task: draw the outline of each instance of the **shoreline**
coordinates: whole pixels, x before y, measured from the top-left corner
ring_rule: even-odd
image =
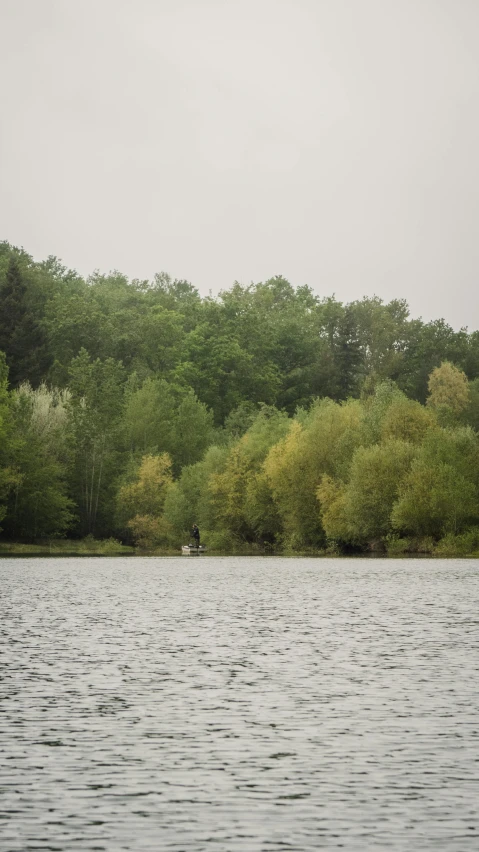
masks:
[[[46,543],[33,544],[18,542],[0,542],[0,558],[17,557],[117,557],[121,556],[138,557],[185,557],[180,548],[161,548],[146,550],[123,544],[113,539],[101,540],[85,539],[81,540],[58,540]],[[328,550],[317,550],[313,549],[298,551],[286,549],[261,549],[252,547],[228,550],[210,549],[204,554],[192,554],[198,558],[206,556],[221,557],[252,557],[299,558],[360,559],[423,559],[456,558],[479,559],[479,551],[463,552],[452,549],[446,552],[440,548],[427,552],[423,550],[413,551],[377,550],[359,551],[346,553]]]

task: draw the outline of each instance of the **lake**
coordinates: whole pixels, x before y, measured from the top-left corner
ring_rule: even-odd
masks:
[[[473,850],[479,842],[479,560],[184,557],[172,558],[3,558],[0,564],[0,849],[15,852],[30,850],[133,850],[281,852],[324,849],[373,850]]]

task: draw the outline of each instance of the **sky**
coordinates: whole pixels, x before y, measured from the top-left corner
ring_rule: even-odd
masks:
[[[38,260],[52,254],[82,274],[117,269],[131,277],[150,278],[159,270],[192,282],[203,295],[282,274],[295,286],[309,285],[316,294],[350,301],[375,294],[385,300],[406,298],[414,315],[428,320],[443,317],[455,327],[479,328],[479,2],[475,0],[0,0],[1,53],[0,200],[0,238],[23,247]]]

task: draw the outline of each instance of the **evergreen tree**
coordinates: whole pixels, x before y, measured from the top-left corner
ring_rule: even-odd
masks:
[[[6,505],[8,496],[15,482],[15,474],[11,467],[12,447],[12,429],[11,406],[8,391],[8,369],[6,365],[5,357],[4,353],[0,351],[0,523],[5,515],[7,507]]]
[[[16,387],[24,381],[28,381],[34,386],[39,385],[46,368],[46,356],[43,335],[39,325],[28,304],[26,280],[18,259],[13,254],[9,261],[4,282],[0,289],[0,349],[5,352],[11,386]]]

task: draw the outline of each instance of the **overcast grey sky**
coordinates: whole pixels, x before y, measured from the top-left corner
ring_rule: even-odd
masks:
[[[315,292],[349,301],[367,295],[408,298],[412,314],[428,319],[443,316],[456,327],[479,328],[479,0],[0,0],[1,57],[0,238],[21,245],[38,259],[54,253],[82,273],[116,268],[133,277],[150,277],[159,269],[189,280],[204,294],[281,273],[295,285],[309,284]]]

